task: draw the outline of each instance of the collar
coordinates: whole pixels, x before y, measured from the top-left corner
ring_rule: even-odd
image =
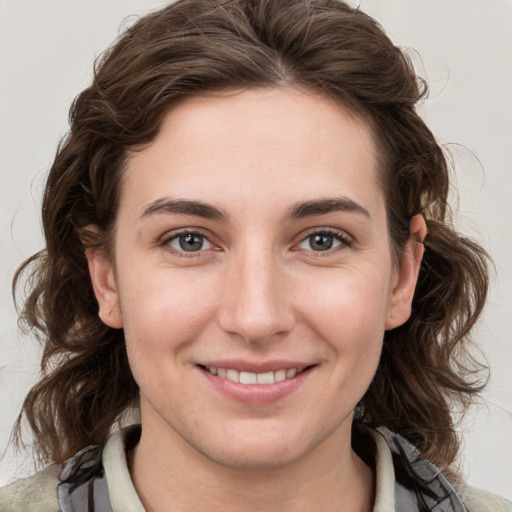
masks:
[[[376,499],[373,512],[395,512],[423,510],[434,512],[468,512],[462,500],[453,487],[436,466],[427,460],[421,458],[420,453],[415,447],[401,436],[384,427],[376,430],[370,430],[376,444]],[[425,487],[417,493],[405,486],[404,476],[397,478],[398,470],[402,476],[413,473],[423,481]],[[420,506],[420,498],[423,502],[423,506]]]
[[[83,512],[87,511],[116,512],[146,512],[130,478],[126,454],[137,442],[140,435],[140,425],[134,425],[116,432],[108,441],[103,450],[96,446],[86,448],[66,463],[59,478],[61,482],[58,487],[59,503],[63,512]],[[367,429],[374,443],[374,454],[376,481],[376,495],[373,512],[411,512],[420,510],[416,494],[398,482],[395,475],[395,467],[406,462],[424,480],[431,491],[423,496],[430,512],[466,512],[466,508],[453,488],[434,465],[427,461],[420,459],[418,450],[400,436],[384,428],[376,430]]]

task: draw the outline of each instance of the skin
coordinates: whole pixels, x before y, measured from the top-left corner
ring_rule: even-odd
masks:
[[[130,457],[130,472],[147,511],[223,510],[250,511],[372,510],[375,476],[351,449],[351,427],[354,407],[366,391],[378,366],[384,331],[401,325],[408,317],[424,246],[410,239],[398,264],[392,255],[383,193],[379,184],[376,147],[369,127],[355,114],[329,98],[288,88],[273,90],[256,90],[187,99],[170,109],[154,142],[130,158],[123,183],[116,228],[113,263],[100,250],[88,250],[90,270],[102,320],[111,327],[124,329],[131,368],[140,389],[142,438]],[[199,365],[230,360],[264,366],[276,361],[308,366],[298,386],[280,398],[266,403],[239,400],[221,392]],[[188,252],[181,248],[183,230],[195,233],[203,248]],[[215,207],[222,218],[212,217],[211,209],[196,210],[175,201],[196,201]],[[426,228],[421,216],[413,218],[410,231],[422,240]],[[315,234],[332,247],[323,251],[313,243]],[[313,201],[321,206],[315,211],[297,206]]]

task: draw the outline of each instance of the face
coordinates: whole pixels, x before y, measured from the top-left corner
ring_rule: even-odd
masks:
[[[400,264],[394,263],[388,232],[384,196],[379,184],[375,145],[369,127],[353,113],[328,98],[290,89],[262,90],[187,99],[170,110],[154,143],[130,157],[122,187],[116,228],[114,266],[100,252],[89,252],[90,270],[104,323],[124,329],[131,370],[140,388],[143,434],[169,439],[223,465],[242,467],[264,467],[289,463],[349,440],[353,410],[372,380],[378,364],[384,332],[404,322],[408,316],[420,256],[417,250],[406,250]]]

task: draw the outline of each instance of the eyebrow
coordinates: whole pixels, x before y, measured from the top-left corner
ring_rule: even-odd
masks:
[[[142,218],[157,214],[174,214],[191,215],[208,219],[223,221],[227,221],[229,217],[227,212],[214,206],[200,201],[192,200],[180,200],[169,198],[161,198],[154,201],[145,207],[140,217]],[[348,198],[343,197],[313,200],[294,204],[287,211],[283,218],[296,220],[311,216],[319,216],[334,212],[354,212],[365,216],[371,218],[369,212],[359,204]]]
[[[143,209],[140,219],[157,214],[174,214],[191,215],[208,219],[224,221],[228,220],[228,214],[223,210],[209,204],[193,200],[182,200],[169,198],[161,198],[151,203]]]
[[[285,219],[300,219],[311,216],[317,216],[327,214],[334,212],[351,212],[363,215],[371,219],[371,216],[367,209],[350,199],[342,196],[343,197],[327,198],[299,203],[292,205],[288,210],[285,216]]]

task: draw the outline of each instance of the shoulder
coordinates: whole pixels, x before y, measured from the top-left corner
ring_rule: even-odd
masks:
[[[467,486],[462,493],[464,504],[469,512],[512,512],[512,503],[509,501],[501,497],[483,490]]]
[[[512,503],[504,498],[470,486],[462,482],[451,482],[430,462],[421,458],[418,450],[401,436],[385,428],[380,428],[373,432],[377,447],[376,454],[377,469],[381,469],[380,480],[388,479],[387,494],[395,497],[394,510],[417,510],[418,498],[422,501],[428,509],[437,510],[438,504],[443,503],[443,510],[451,512],[512,512]],[[379,471],[377,471],[377,490],[379,486]],[[394,493],[391,489],[393,481],[394,487]]]
[[[30,477],[18,480],[12,484],[0,489],[0,510],[3,512],[60,512],[57,497],[57,486],[59,482],[58,477],[61,467],[55,464],[50,466]]]

